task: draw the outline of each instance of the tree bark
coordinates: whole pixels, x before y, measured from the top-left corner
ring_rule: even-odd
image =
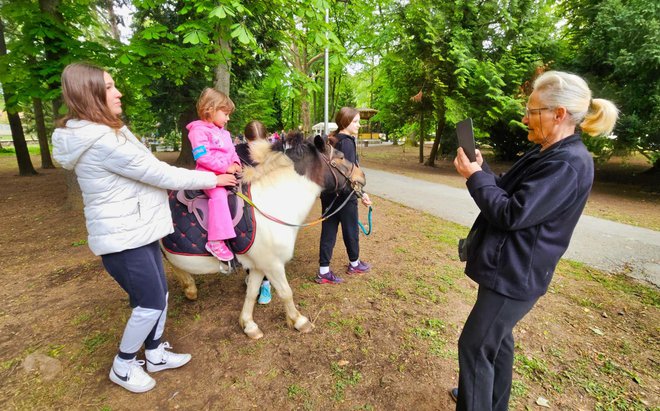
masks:
[[[301,105],[301,113],[302,121],[303,133],[306,137],[308,135],[311,129],[310,124],[310,106],[308,98],[308,93],[307,89],[303,86],[300,91]]]
[[[50,153],[43,111],[43,107],[42,100],[38,98],[33,98],[33,104],[37,134],[41,153],[41,169],[55,169]]]
[[[105,6],[108,13],[108,18],[111,30],[112,36],[116,41],[120,42],[120,32],[118,28],[118,20],[114,10],[113,4],[113,0],[105,0]]]
[[[221,61],[218,65],[215,70],[214,88],[224,93],[228,96],[230,95],[231,58],[232,49],[231,44],[231,36],[224,24],[220,31],[220,36],[218,41],[219,45],[219,52],[221,57]]]
[[[18,113],[12,113],[8,112],[8,118],[10,125],[12,135],[12,139],[14,146],[19,169],[19,176],[29,176],[38,174],[32,164],[20,118]],[[11,94],[7,89],[5,84],[4,92],[5,102]]]
[[[178,124],[182,134],[181,148],[180,153],[175,163],[176,166],[188,168],[194,167],[195,163],[192,153],[192,149],[190,141],[188,137],[188,131],[186,127],[187,124],[196,119],[196,112],[194,108],[189,108],[180,115]]]
[[[2,85],[3,98],[5,102],[9,122],[12,135],[12,139],[14,146],[19,169],[19,176],[25,176],[36,175],[37,173],[32,164],[27,145],[21,121],[17,111],[14,110],[14,107],[10,107],[7,102],[12,100],[14,96],[12,85],[6,83]],[[4,32],[4,22],[0,17],[0,56],[7,56],[7,51]]]
[[[425,130],[425,120],[424,111],[420,111],[420,125],[419,146],[419,163],[423,163],[424,161],[424,152]]]
[[[438,98],[437,121],[436,132],[434,141],[429,158],[424,165],[434,167],[436,158],[440,144],[441,139],[446,123],[445,114],[446,110],[443,97]]]
[[[59,10],[60,0],[39,0],[39,5],[40,11],[48,16],[52,19],[52,23],[48,28],[55,32],[56,36],[44,36],[44,48],[46,59],[51,62],[59,61],[60,59],[67,51],[63,50],[61,41],[67,37],[61,28],[63,24],[64,18]],[[60,109],[62,105],[62,96],[56,93],[60,88],[60,84],[59,80],[54,80],[48,84],[48,89],[58,95],[52,102],[53,119],[60,117]]]

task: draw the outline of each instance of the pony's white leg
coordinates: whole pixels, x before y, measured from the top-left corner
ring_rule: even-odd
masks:
[[[259,339],[263,337],[263,333],[253,319],[253,310],[259,293],[259,289],[264,276],[262,272],[251,268],[248,278],[246,296],[244,301],[244,305],[239,318],[239,323],[247,336],[253,339]]]
[[[305,333],[312,331],[313,325],[308,318],[302,315],[296,308],[293,299],[293,294],[286,277],[284,265],[278,265],[268,276],[271,285],[276,291],[278,295],[283,301],[286,313],[287,323],[290,327],[293,327],[300,332]]]
[[[173,269],[174,275],[176,279],[180,282],[184,290],[185,296],[190,300],[196,300],[198,296],[198,290],[196,286],[195,281],[191,274],[178,268],[171,264],[170,265]]]

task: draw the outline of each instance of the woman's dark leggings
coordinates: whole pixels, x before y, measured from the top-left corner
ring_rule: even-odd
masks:
[[[319,263],[320,266],[329,266],[331,261],[338,231],[338,226],[341,222],[343,240],[345,245],[349,261],[356,261],[359,257],[359,235],[357,199],[352,197],[347,203],[339,212],[328,219],[322,222]],[[332,202],[332,198],[322,196],[321,201],[324,212]],[[338,197],[333,205],[333,210],[340,206],[347,197]],[[353,193],[348,194],[353,196]]]
[[[456,410],[465,411],[494,411],[507,410],[511,387],[514,356],[514,341],[511,329],[532,309],[538,298],[528,301],[515,300],[480,286],[476,302],[465,324],[459,340],[459,390]]]

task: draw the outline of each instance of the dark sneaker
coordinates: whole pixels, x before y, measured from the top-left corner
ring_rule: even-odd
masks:
[[[342,278],[338,277],[330,270],[328,273],[324,274],[317,274],[317,276],[315,280],[318,284],[338,284],[343,282]]]
[[[371,264],[364,262],[360,260],[358,263],[358,265],[354,267],[349,263],[346,270],[347,274],[361,274],[369,272],[371,268]]]
[[[452,388],[450,391],[450,395],[453,401],[456,402],[457,402],[458,396],[458,388]]]

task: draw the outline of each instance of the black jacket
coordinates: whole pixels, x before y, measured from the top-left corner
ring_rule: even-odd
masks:
[[[592,157],[582,142],[578,133],[560,141],[543,151],[537,146],[516,162],[508,172],[499,177],[495,176],[484,162],[483,171],[475,172],[466,182],[471,195],[481,211],[469,234],[466,247],[467,255],[466,274],[481,285],[511,298],[522,300],[530,300],[545,294],[559,260],[566,250],[575,227],[586,203],[593,182],[594,170]]]
[[[359,165],[355,138],[349,135],[341,133],[339,133],[335,136],[336,142],[334,145],[335,148],[343,153],[345,159],[352,162],[357,165]],[[346,196],[353,196],[353,198],[348,201],[349,204],[353,204],[357,208],[357,197],[354,196],[352,191],[350,191],[339,195],[329,192],[323,192],[321,195],[322,203],[324,204],[324,208],[329,204],[334,203],[332,208],[333,210],[341,205],[346,198]]]
[[[356,142],[355,137],[342,133],[338,133],[336,136],[337,141],[334,146],[338,150],[342,152],[347,160],[359,165],[358,161],[358,157],[356,147]]]

